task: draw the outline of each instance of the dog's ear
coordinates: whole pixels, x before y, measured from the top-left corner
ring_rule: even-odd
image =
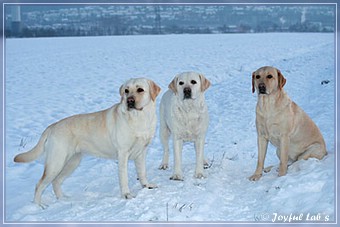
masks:
[[[209,88],[211,84],[209,80],[205,78],[205,76],[201,74],[199,74],[199,75],[201,82],[201,91],[203,92]]]
[[[123,90],[124,85],[121,85],[119,90],[120,96],[123,96],[124,94],[124,88]]]
[[[150,80],[148,80],[150,90],[150,94],[152,101],[155,101],[156,97],[157,97],[161,90],[161,88],[154,82]]]
[[[123,101],[124,95],[124,84],[122,85],[121,86],[119,90],[119,91],[121,98],[121,103]]]
[[[253,72],[252,75],[252,93],[256,92],[255,91],[255,72]]]
[[[168,88],[172,90],[176,95],[177,93],[177,85],[178,77],[176,76],[169,85]]]
[[[282,74],[280,70],[277,69],[278,77],[278,85],[279,89],[282,89],[286,83],[286,80]]]

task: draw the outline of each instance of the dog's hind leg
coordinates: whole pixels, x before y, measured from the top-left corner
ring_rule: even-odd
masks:
[[[48,185],[59,175],[62,170],[64,166],[64,163],[62,162],[53,162],[51,163],[46,163],[43,175],[39,181],[36,186],[35,192],[34,201],[36,204],[41,205],[41,197],[43,192]]]
[[[307,160],[309,158],[316,158],[320,160],[327,154],[327,152],[324,146],[321,145],[323,144],[316,143],[311,145],[310,145],[307,150],[298,157],[298,160],[305,159],[303,160]]]
[[[53,189],[55,194],[58,199],[64,196],[63,195],[61,188],[61,185],[66,178],[73,173],[73,172],[79,165],[81,160],[82,154],[80,153],[76,153],[75,155],[71,157],[69,161],[67,162],[62,170],[58,176],[52,181]]]
[[[65,151],[66,147],[63,147],[64,143],[62,142],[58,142],[52,140],[54,139],[51,139],[46,142],[45,147],[47,156],[46,157],[44,172],[41,178],[37,184],[36,186],[34,200],[35,203],[40,205],[41,207],[41,198],[42,194],[45,189],[51,182],[55,180],[57,176],[61,173],[67,161],[67,151]]]

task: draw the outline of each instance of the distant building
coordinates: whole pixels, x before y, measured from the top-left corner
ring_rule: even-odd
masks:
[[[257,32],[335,32],[335,6],[291,6],[213,5],[202,6],[194,5],[157,5],[153,6],[115,5],[103,5],[79,6],[72,5],[60,7],[54,5],[41,7],[16,4],[10,4],[5,7],[6,21],[5,37],[38,37],[61,36],[88,36],[111,35],[169,34],[196,33],[234,33]]]
[[[19,5],[16,5],[12,6],[12,12],[11,10],[12,15],[11,30],[12,36],[17,37],[21,35],[22,33],[22,29],[21,14],[21,10]]]

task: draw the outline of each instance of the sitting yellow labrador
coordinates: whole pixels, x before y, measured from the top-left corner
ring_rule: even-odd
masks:
[[[185,72],[176,76],[169,85],[169,90],[163,95],[160,106],[160,136],[164,151],[162,163],[159,168],[164,170],[168,168],[169,156],[169,138],[171,134],[173,139],[174,161],[174,172],[170,180],[183,180],[181,161],[183,142],[189,141],[193,141],[195,145],[196,155],[196,163],[195,178],[204,178],[203,171],[205,162],[204,159],[204,146],[206,133],[209,122],[208,109],[205,100],[204,92],[209,88],[210,82],[201,74],[194,72]]]
[[[312,158],[322,159],[327,153],[324,140],[318,128],[306,113],[295,103],[287,95],[283,88],[286,82],[286,80],[279,70],[273,67],[262,67],[252,73],[252,92],[258,91],[258,100],[256,110],[256,123],[258,138],[258,159],[256,171],[249,179],[255,181],[259,179],[262,175],[268,142],[271,142],[277,149],[277,155],[280,160],[279,171],[279,176],[286,175],[288,162],[289,161],[293,162],[297,160]]]
[[[82,156],[84,153],[110,159],[118,159],[120,187],[122,196],[127,199],[132,198],[128,186],[128,176],[127,169],[128,159],[134,159],[140,182],[143,187],[152,188],[157,186],[149,184],[146,178],[146,168],[145,164],[146,150],[154,135],[156,126],[155,100],[161,89],[152,81],[144,78],[138,78],[129,80],[120,87],[121,102],[108,109],[98,112],[87,114],[82,114],[69,117],[51,125],[44,131],[37,145],[31,151],[17,155],[14,160],[16,162],[29,162],[34,160],[44,152],[46,153],[45,167],[43,175],[36,187],[35,193],[34,202],[41,205],[41,195],[45,188],[52,182],[54,192],[58,198],[62,197],[61,185],[65,178],[69,176],[79,164]]]

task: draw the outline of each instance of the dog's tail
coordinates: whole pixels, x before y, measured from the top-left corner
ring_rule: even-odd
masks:
[[[48,127],[43,133],[39,141],[35,147],[28,151],[24,153],[19,154],[15,156],[14,161],[15,162],[23,163],[24,162],[30,162],[38,158],[44,151],[44,146],[47,139],[50,133],[50,127]]]

